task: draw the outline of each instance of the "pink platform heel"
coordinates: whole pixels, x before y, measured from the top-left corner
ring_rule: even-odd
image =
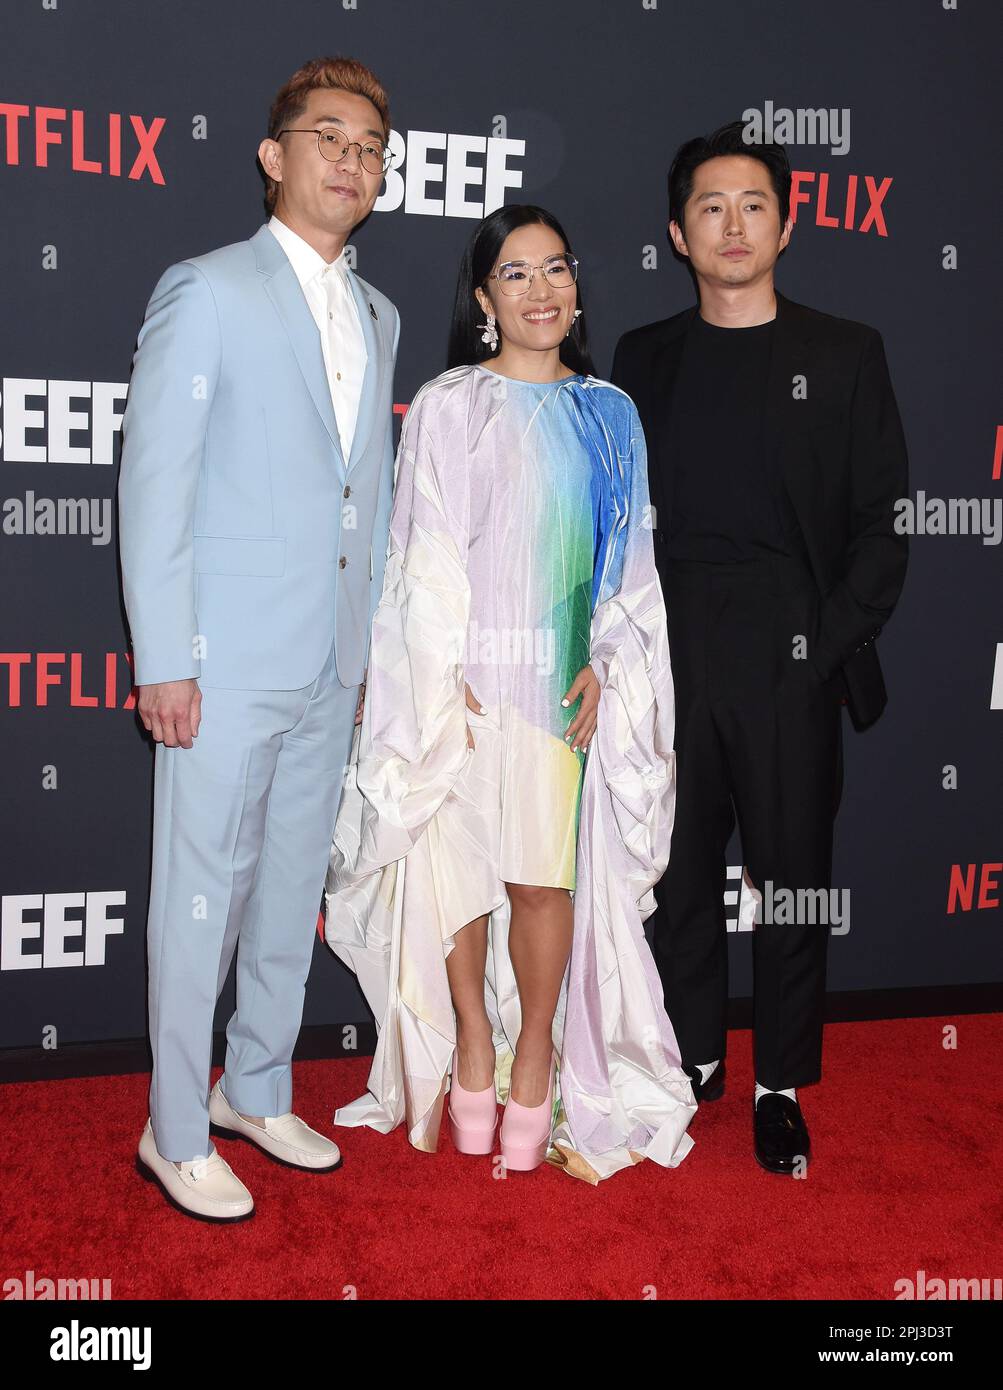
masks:
[[[496,1090],[494,1082],[482,1091],[469,1091],[460,1086],[454,1069],[450,1085],[448,1111],[450,1130],[455,1148],[460,1152],[468,1154],[486,1154],[491,1152],[498,1119]]]
[[[503,1161],[507,1170],[520,1171],[531,1171],[543,1162],[550,1144],[556,1067],[552,1057],[547,1097],[540,1105],[528,1107],[514,1101],[510,1093],[505,1105],[499,1136]]]

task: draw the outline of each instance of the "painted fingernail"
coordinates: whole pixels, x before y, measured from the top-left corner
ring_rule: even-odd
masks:
[[[569,704],[568,698],[563,698],[561,702],[563,707],[567,707]]]

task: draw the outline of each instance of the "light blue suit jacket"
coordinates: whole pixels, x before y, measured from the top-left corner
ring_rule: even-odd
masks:
[[[334,644],[338,677],[346,687],[360,682],[366,665],[371,624],[383,585],[393,478],[392,385],[400,319],[394,304],[350,270],[347,277],[358,308],[368,354],[351,456],[342,455],[318,329],[290,261],[265,224],[251,238],[168,267],[153,292],[140,333],[124,419],[119,496],[120,542],[125,602],[132,635],[137,685],[197,676],[203,685],[247,689],[298,689],[314,681]]]

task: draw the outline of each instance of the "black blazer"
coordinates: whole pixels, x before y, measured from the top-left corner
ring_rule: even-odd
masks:
[[[892,612],[904,582],[909,541],[894,531],[894,503],[909,491],[906,447],[880,335],[875,329],[800,306],[777,293],[777,314],[765,408],[766,456],[773,482],[785,486],[801,528],[821,600],[819,630],[810,656],[823,679],[840,670],[852,719],[859,730],[879,718],[887,699],[875,639]],[[647,444],[650,494],[655,511],[655,558],[662,575],[674,477],[668,443],[671,412],[687,403],[672,399],[685,337],[697,311],[695,306],[675,316],[626,333],[617,345],[610,379],[632,397],[639,412]]]

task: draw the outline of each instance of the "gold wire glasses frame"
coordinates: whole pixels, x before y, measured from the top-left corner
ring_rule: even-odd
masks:
[[[576,282],[579,262],[571,253],[560,253],[547,258],[540,266],[533,266],[523,260],[503,263],[489,278],[497,279],[502,293],[511,296],[525,294],[530,290],[536,271],[541,269],[550,286],[558,288],[568,287]]]
[[[386,173],[394,159],[393,153],[381,143],[371,142],[363,145],[356,141],[348,141],[341,132],[333,128],[318,129],[306,128],[282,128],[276,137],[286,133],[311,133],[317,136],[318,149],[323,157],[330,162],[337,162],[344,158],[350,148],[355,147],[359,152],[359,158],[363,169],[372,174]]]

